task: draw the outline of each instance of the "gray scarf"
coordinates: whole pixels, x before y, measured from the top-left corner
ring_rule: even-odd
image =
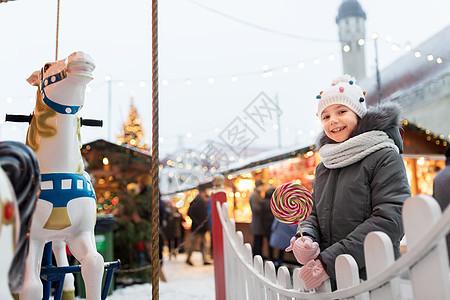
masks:
[[[392,148],[399,154],[399,150],[392,139],[383,131],[374,130],[372,131],[365,132],[349,139],[341,143],[333,144],[326,144],[319,149],[319,153],[322,158],[323,163],[326,168],[333,169],[345,167],[357,162],[369,155],[380,149],[388,147]]]

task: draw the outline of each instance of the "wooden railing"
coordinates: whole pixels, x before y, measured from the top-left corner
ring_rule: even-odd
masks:
[[[291,276],[288,269],[284,266],[279,267],[277,273],[274,264],[270,261],[264,262],[261,256],[253,256],[250,244],[243,242],[243,232],[236,232],[234,220],[228,218],[228,208],[226,203],[222,204],[216,203],[223,229],[226,299],[234,300],[249,299],[277,299],[281,300],[306,299],[378,299],[382,300],[395,299],[405,299],[404,291],[401,287],[400,275],[409,272],[407,284],[412,289],[413,299],[425,300],[450,299],[449,264],[445,236],[450,230],[450,209],[446,209],[443,214],[435,199],[426,195],[420,195],[406,199],[403,208],[403,220],[407,244],[407,252],[395,262],[391,240],[384,232],[370,232],[365,239],[364,248],[367,274],[368,280],[360,282],[356,261],[349,255],[341,255],[337,257],[336,264],[337,290],[332,292],[328,280],[316,290],[306,291],[299,276],[300,268],[296,268]]]

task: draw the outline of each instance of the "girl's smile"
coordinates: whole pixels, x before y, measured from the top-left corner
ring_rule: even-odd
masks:
[[[346,106],[340,104],[337,104],[326,107],[323,111],[321,115],[321,122],[324,129],[325,134],[331,139],[339,143],[347,140],[357,125],[359,118],[353,111]]]

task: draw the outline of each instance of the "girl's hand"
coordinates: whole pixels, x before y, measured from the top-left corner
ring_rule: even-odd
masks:
[[[299,276],[302,280],[306,289],[311,289],[319,287],[325,280],[329,278],[322,265],[321,261],[318,259],[316,260],[311,260],[303,267],[300,270]]]
[[[317,242],[313,242],[313,240],[306,236],[303,241],[302,238],[291,237],[290,246],[285,249],[286,252],[293,251],[295,257],[300,264],[304,265],[310,261],[316,259],[320,252],[319,246]]]

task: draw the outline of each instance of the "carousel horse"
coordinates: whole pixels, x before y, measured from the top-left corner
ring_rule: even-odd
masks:
[[[96,219],[96,200],[94,190],[89,175],[85,172],[80,150],[81,146],[80,128],[81,124],[77,114],[84,104],[86,84],[93,79],[92,75],[95,65],[90,56],[82,52],[75,52],[63,60],[45,64],[41,71],[36,71],[26,80],[32,85],[38,87],[35,108],[27,134],[27,143],[35,152],[41,172],[41,190],[32,219],[30,231],[30,248],[26,263],[23,289],[20,295],[20,300],[42,299],[43,289],[39,274],[44,245],[51,240],[58,266],[68,266],[67,256],[64,250],[66,243],[74,257],[81,263],[81,273],[86,287],[86,299],[98,300],[101,296],[101,287],[104,264],[103,258],[96,250],[94,231]],[[73,274],[67,274],[63,287],[64,293],[74,294],[74,283]]]
[[[18,295],[22,288],[25,263],[28,251],[28,231],[34,209],[37,199],[37,194],[39,190],[39,166],[33,151],[25,145],[18,142],[9,141],[5,142],[0,142],[0,205],[1,209],[0,216],[0,253],[1,257],[0,264],[0,299],[13,299],[12,294]]]

